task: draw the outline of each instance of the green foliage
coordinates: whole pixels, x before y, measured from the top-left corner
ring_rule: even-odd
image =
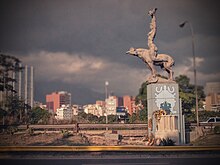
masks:
[[[113,123],[117,123],[118,120],[117,115],[108,115],[108,122],[109,124]]]
[[[220,126],[215,126],[214,129],[214,133],[216,134],[220,134]]]
[[[80,123],[98,123],[102,124],[106,123],[106,118],[107,117],[103,116],[98,117],[92,114],[87,114],[84,112],[79,112],[77,119],[77,122]],[[110,119],[111,121],[111,116]]]
[[[29,113],[30,123],[32,124],[36,124],[40,123],[43,124],[47,124],[49,121],[49,119],[51,115],[48,111],[43,109],[39,107],[35,107],[37,108],[33,108]]]
[[[142,83],[141,87],[140,87],[138,95],[136,97],[135,103],[137,104],[141,103],[143,105],[143,109],[142,109],[138,111],[136,112],[138,113],[133,113],[129,118],[129,123],[146,123],[147,121],[147,82],[143,82],[145,83]]]
[[[139,112],[139,116],[140,120],[141,121],[145,123],[147,123],[147,117],[148,113],[147,115],[147,110],[145,107],[143,110],[137,111]]]
[[[147,110],[147,83],[145,82],[143,83],[142,83],[141,87],[140,87],[138,95],[136,97],[135,103],[137,104],[141,102],[145,110]]]
[[[1,102],[0,113],[0,117],[6,117],[6,122],[9,122],[6,124],[15,124],[20,123],[25,120],[23,116],[25,116],[25,108],[28,109],[28,108],[25,104],[23,100],[19,99],[18,96],[9,95],[4,101],[5,102]]]
[[[190,79],[185,75],[181,75],[177,77],[176,76],[175,80],[179,85],[179,93],[180,97],[182,100],[182,107],[183,113],[188,114],[192,114],[192,109],[195,109],[195,101],[196,103],[195,94],[195,86],[191,84],[190,83]],[[203,101],[205,97],[204,90],[202,86],[197,86],[197,92],[198,96],[199,108],[202,108],[202,101]]]
[[[14,91],[13,87],[11,82],[15,82],[15,80],[16,79],[12,78],[12,74],[9,73],[13,72],[17,72],[22,70],[21,66],[20,68],[19,66],[20,60],[18,58],[8,55],[0,54],[0,91],[2,91],[6,92],[6,99],[9,91],[14,93],[17,91]]]
[[[72,135],[71,134],[68,130],[61,130],[61,131],[63,138],[67,138]]]
[[[174,146],[175,145],[175,141],[171,140],[173,139],[168,138],[166,139],[162,139],[159,145],[162,146]]]
[[[88,115],[87,113],[87,120],[91,122],[89,123],[97,123],[98,119],[98,116],[94,115],[89,113]]]
[[[103,124],[106,122],[106,117],[104,116],[100,116],[98,119],[98,123]]]
[[[6,124],[11,124],[15,122],[16,122],[16,118],[19,110],[20,112],[21,110],[20,101],[17,97],[15,100],[14,96],[16,93],[16,92],[13,88],[13,87],[12,83],[16,83],[16,80],[13,78],[12,73],[20,72],[23,68],[21,67],[19,67],[20,60],[18,58],[8,55],[0,54],[0,91],[2,91],[3,97],[3,98],[0,103],[0,117],[2,117],[3,124],[5,124],[5,119],[9,118],[9,116],[13,116],[13,120]]]
[[[137,117],[136,113],[131,114],[133,115],[129,115],[129,119],[128,122],[131,123],[135,123],[136,119],[137,121]]]
[[[12,135],[19,130],[18,129],[16,126],[9,126],[6,131],[7,133]]]
[[[148,110],[145,109],[137,111],[137,113],[133,113],[133,114],[129,116],[129,118],[128,122],[131,123],[147,123],[147,111]]]

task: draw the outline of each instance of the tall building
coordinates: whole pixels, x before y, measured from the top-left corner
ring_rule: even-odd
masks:
[[[130,96],[126,95],[124,96],[123,97],[123,105],[127,110],[128,108],[128,112],[131,116],[136,110],[135,106],[136,108],[135,103],[135,97]]]
[[[71,94],[65,91],[60,91],[58,92],[54,92],[50,94],[46,95],[46,102],[47,108],[50,112],[54,112],[54,114],[57,110],[59,108],[63,105],[67,105],[65,106],[69,105],[70,107],[71,103]]]
[[[13,88],[16,92],[17,90],[17,94],[20,99],[24,100],[25,104],[26,104],[32,107],[34,106],[34,70],[33,66],[26,66],[28,65],[22,66],[22,64],[19,64],[19,67],[24,67],[24,69],[22,71],[14,73],[12,77],[16,79],[16,83],[13,83]]]
[[[205,109],[208,110],[216,111],[220,111],[220,82],[208,82],[207,84],[206,82],[205,89],[206,98],[205,101],[206,99],[206,104]]]
[[[122,98],[115,96],[110,96],[105,100],[106,104],[105,106],[106,108],[107,115],[116,115],[116,107],[121,106],[122,106],[122,102],[123,104],[122,99]]]

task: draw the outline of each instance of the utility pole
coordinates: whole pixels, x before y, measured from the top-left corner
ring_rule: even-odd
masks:
[[[195,92],[196,106],[195,110],[196,114],[196,117],[197,127],[199,126],[199,122],[198,111],[198,98],[197,83],[197,79],[196,70],[196,66],[195,51],[195,46],[194,37],[194,33],[193,28],[190,22],[189,21],[185,21],[179,25],[182,29],[184,27],[186,23],[188,23],[190,28],[192,41],[192,48],[193,58],[193,62],[194,78]]]
[[[109,83],[107,80],[105,83],[105,105],[106,119],[106,131],[108,131],[108,126],[107,128],[108,120],[108,111],[106,106],[106,102],[108,98],[108,91],[107,86],[108,88]]]

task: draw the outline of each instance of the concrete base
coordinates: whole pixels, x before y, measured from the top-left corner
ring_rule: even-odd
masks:
[[[169,138],[175,141],[175,144],[184,143],[185,141],[185,131],[184,122],[182,114],[181,103],[179,96],[179,87],[177,83],[168,81],[161,81],[157,83],[148,84],[147,87],[147,93],[148,115],[148,136],[151,137],[152,135],[156,138],[162,138],[166,139]]]

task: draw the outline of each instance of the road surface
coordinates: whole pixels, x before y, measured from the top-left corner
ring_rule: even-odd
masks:
[[[101,158],[103,159],[97,158],[99,159],[87,159],[85,156],[85,159],[1,159],[0,162],[1,165],[212,165],[219,164],[220,160],[220,158],[206,158],[202,157],[198,158],[181,158],[183,157],[177,158],[159,158],[161,157],[153,158],[133,158],[131,159],[127,157],[123,158],[109,159]]]

